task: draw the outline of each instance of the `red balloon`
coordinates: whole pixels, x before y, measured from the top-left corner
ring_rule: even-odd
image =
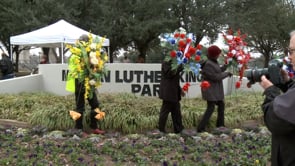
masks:
[[[210,83],[207,81],[202,81],[200,85],[200,87],[204,90],[208,89],[210,87]]]

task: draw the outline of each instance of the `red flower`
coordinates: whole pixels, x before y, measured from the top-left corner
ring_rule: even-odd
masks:
[[[238,80],[235,85],[235,86],[237,89],[240,88],[241,84],[240,80],[239,82]]]
[[[200,87],[203,89],[201,90],[206,90],[211,86],[209,82],[207,81],[202,81],[200,85]]]
[[[186,41],[187,43],[191,43],[189,42],[193,41],[189,38],[187,38]]]
[[[181,35],[179,33],[175,33],[174,36],[174,38],[177,38]]]
[[[179,47],[185,47],[186,43],[184,40],[180,40],[178,44]]]
[[[190,59],[191,55],[188,51],[185,55],[186,58],[189,59]]]
[[[239,37],[235,37],[234,40],[239,43],[241,40],[241,38]]]
[[[201,60],[201,56],[195,56],[195,61],[197,61],[197,62]]]
[[[196,49],[193,47],[189,47],[189,48],[188,52],[192,55],[196,53]]]
[[[196,48],[199,50],[201,50],[202,49],[202,45],[198,44]]]
[[[175,52],[174,50],[170,52],[170,56],[173,58],[175,58],[177,53],[176,54],[176,50]]]
[[[232,52],[230,52],[226,55],[231,58],[234,56]]]
[[[178,47],[178,50],[182,52],[184,52],[185,48],[186,47]]]
[[[183,87],[182,86],[183,91],[188,92],[189,86],[190,88],[190,83],[188,82],[186,83],[185,83]]]
[[[187,36],[184,34],[180,34],[180,38],[185,38]]]

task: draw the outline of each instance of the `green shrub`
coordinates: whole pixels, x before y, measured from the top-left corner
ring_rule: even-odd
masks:
[[[45,127],[49,130],[66,130],[74,127],[74,122],[69,115],[69,110],[75,110],[75,100],[74,95],[64,96],[57,96],[53,94],[45,93],[22,93],[20,94],[6,94],[0,95],[0,113],[3,119],[12,119],[27,122],[34,126],[40,126]],[[99,122],[99,126],[105,130],[112,130],[119,131],[123,133],[138,133],[157,128],[158,124],[158,118],[162,102],[159,98],[155,97],[138,96],[128,93],[120,93],[116,94],[98,94],[101,110],[106,113],[105,119]],[[263,123],[262,118],[261,104],[263,100],[263,96],[259,93],[236,92],[236,93],[225,98],[225,125],[230,128],[238,128],[244,121],[253,120]],[[202,116],[206,108],[206,102],[199,98],[190,99],[185,97],[181,101],[181,106],[184,128],[195,128]],[[209,129],[215,127],[216,119],[216,110],[210,120]],[[168,131],[172,129],[172,123],[171,116],[169,116],[167,124]],[[85,118],[87,123],[88,121],[90,108],[88,104],[86,104],[86,108],[87,112]]]

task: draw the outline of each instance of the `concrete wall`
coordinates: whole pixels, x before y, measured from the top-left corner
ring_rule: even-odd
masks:
[[[53,93],[59,95],[68,95],[72,93],[66,91],[65,89],[66,81],[67,64],[39,64],[39,74],[43,75],[42,76],[41,80],[40,84],[41,83],[43,87],[43,91]]]
[[[12,79],[4,80],[0,80],[0,93],[13,93],[30,92],[38,92],[43,91],[43,88],[44,90],[41,80],[42,82],[42,75],[40,74],[37,74],[33,75],[25,76],[21,77],[17,77]]]
[[[102,86],[97,89],[101,93],[113,93],[124,92],[133,93],[137,95],[150,96],[158,96],[159,86],[161,74],[161,64],[145,64],[123,63],[106,64],[109,70],[108,75],[103,79]],[[0,93],[15,93],[27,91],[33,91],[31,92],[42,91],[53,93],[59,95],[67,95],[72,94],[65,90],[67,72],[68,67],[67,64],[39,64],[39,74],[16,78],[9,80],[4,80],[0,81]],[[226,95],[230,94],[235,91],[262,91],[262,88],[258,84],[254,84],[251,89],[246,86],[247,80],[243,80],[241,88],[235,90],[235,82],[239,78],[235,77],[224,80],[224,89]],[[201,96],[200,86],[200,82],[197,81],[195,76],[183,73],[181,79],[181,86],[190,81],[191,86],[188,93],[188,97],[192,98]]]

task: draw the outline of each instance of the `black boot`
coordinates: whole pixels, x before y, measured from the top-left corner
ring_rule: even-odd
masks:
[[[75,128],[78,129],[83,129],[82,117],[80,117],[80,118],[76,120],[75,124]]]
[[[97,127],[97,119],[95,117],[97,114],[93,108],[90,113],[90,128],[92,129],[96,129]]]
[[[90,123],[91,133],[94,134],[105,134],[105,131],[98,129],[97,123],[97,119],[94,117],[97,115],[97,111],[96,113],[95,110],[92,109],[90,113]]]
[[[81,115],[81,117],[76,120],[75,123],[75,128],[78,129],[83,129],[83,113],[79,112]]]
[[[224,115],[225,105],[224,101],[218,101],[217,104],[218,108],[218,112],[217,119],[216,127],[222,127],[226,126],[224,124]]]
[[[207,107],[205,112],[201,120],[198,125],[197,130],[197,132],[201,132],[205,131],[205,129],[209,121],[211,116],[214,111],[215,107],[215,102],[213,101],[207,101]]]

